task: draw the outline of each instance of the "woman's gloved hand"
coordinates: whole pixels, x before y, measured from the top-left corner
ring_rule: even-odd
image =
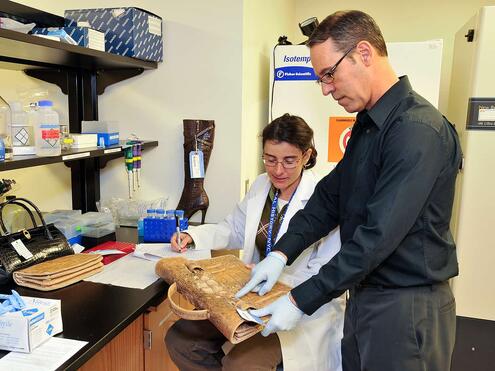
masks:
[[[251,291],[256,292],[261,296],[262,296],[271,290],[277,281],[282,272],[282,271],[286,264],[287,259],[283,253],[271,251],[268,256],[256,265],[251,272],[251,278],[243,288],[236,293],[236,298],[240,298]]]

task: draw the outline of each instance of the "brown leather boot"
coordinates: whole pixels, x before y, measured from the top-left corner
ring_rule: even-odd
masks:
[[[209,200],[203,186],[204,178],[191,178],[190,173],[189,155],[191,151],[199,150],[203,151],[204,167],[205,174],[207,168],[213,145],[214,139],[214,131],[215,125],[213,120],[193,120],[183,119],[184,147],[184,168],[185,178],[184,187],[177,209],[185,210],[185,217],[190,219],[196,212],[201,210],[202,214],[201,219],[201,224],[204,223],[207,209],[209,205]]]

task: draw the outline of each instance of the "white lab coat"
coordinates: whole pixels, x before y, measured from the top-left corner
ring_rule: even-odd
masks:
[[[341,362],[340,341],[342,337],[344,314],[344,301],[342,297],[333,300],[320,308],[311,316],[304,315],[298,326],[290,331],[278,332],[282,350],[284,371],[315,370],[341,371]],[[196,227],[191,227],[187,232],[193,239],[197,249],[220,249],[224,248],[237,249],[243,249],[242,260],[246,263],[257,263],[259,259],[259,253],[255,245],[256,232],[271,184],[266,173],[257,177],[246,196],[225,220],[217,224],[208,224]],[[340,249],[340,235],[337,228],[326,237],[303,252],[291,265],[286,267],[279,279],[293,288],[318,272],[321,266],[330,260]],[[317,180],[312,171],[305,170],[299,185],[290,203],[278,234],[277,240],[285,233],[289,222],[296,212],[304,207],[314,190]]]

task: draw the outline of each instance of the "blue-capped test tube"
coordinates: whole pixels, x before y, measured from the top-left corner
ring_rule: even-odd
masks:
[[[156,218],[159,219],[165,219],[165,210],[163,209],[156,209],[155,214],[156,214]]]
[[[175,218],[175,210],[166,210],[165,218],[168,220],[174,220]]]
[[[147,218],[155,218],[155,213],[156,213],[155,209],[147,209],[146,214],[147,212]]]

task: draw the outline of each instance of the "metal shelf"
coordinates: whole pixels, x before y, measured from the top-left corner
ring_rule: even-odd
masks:
[[[123,156],[122,146],[122,144],[103,148],[91,147],[93,148],[72,149],[68,151],[63,151],[61,155],[57,156],[38,156],[34,155],[20,156],[15,156],[13,160],[9,160],[0,162],[0,171],[5,171],[38,166],[59,163],[64,163],[77,160],[96,158],[100,158],[100,162],[105,165],[108,160]],[[144,141],[142,145],[143,149],[150,148],[158,146],[158,141]]]
[[[81,69],[92,71],[124,69],[157,69],[157,62],[146,61],[95,50],[39,37],[10,30],[0,29],[0,68],[24,70],[35,67],[50,68],[58,68]],[[0,15],[9,15],[27,22],[33,22],[42,27],[59,27],[64,25],[64,18],[16,3],[3,0],[0,4]]]
[[[64,43],[10,30],[0,29],[0,68],[24,71],[29,76],[56,84],[68,98],[69,128],[71,133],[80,133],[82,120],[98,120],[98,95],[102,94],[107,86],[137,76],[146,70],[157,69],[158,63],[131,58]],[[96,210],[96,204],[100,198],[100,170],[109,161],[122,155],[121,146],[115,146],[107,149],[93,148],[70,151],[55,157],[17,156],[13,160],[0,163],[0,171],[18,169],[55,163],[66,163],[71,169],[72,205],[73,209],[80,209],[84,212]],[[60,27],[64,25],[64,18],[59,16],[7,0],[0,0],[0,16],[7,16],[26,23],[34,22],[38,27]],[[158,141],[144,142],[143,148],[158,146]]]
[[[23,70],[34,68],[69,69],[82,69],[90,71],[95,71],[129,69],[140,69],[145,70],[157,68],[157,62],[151,62],[109,53],[79,46],[51,40],[36,36],[5,29],[0,29],[0,55],[1,67],[6,69]]]

